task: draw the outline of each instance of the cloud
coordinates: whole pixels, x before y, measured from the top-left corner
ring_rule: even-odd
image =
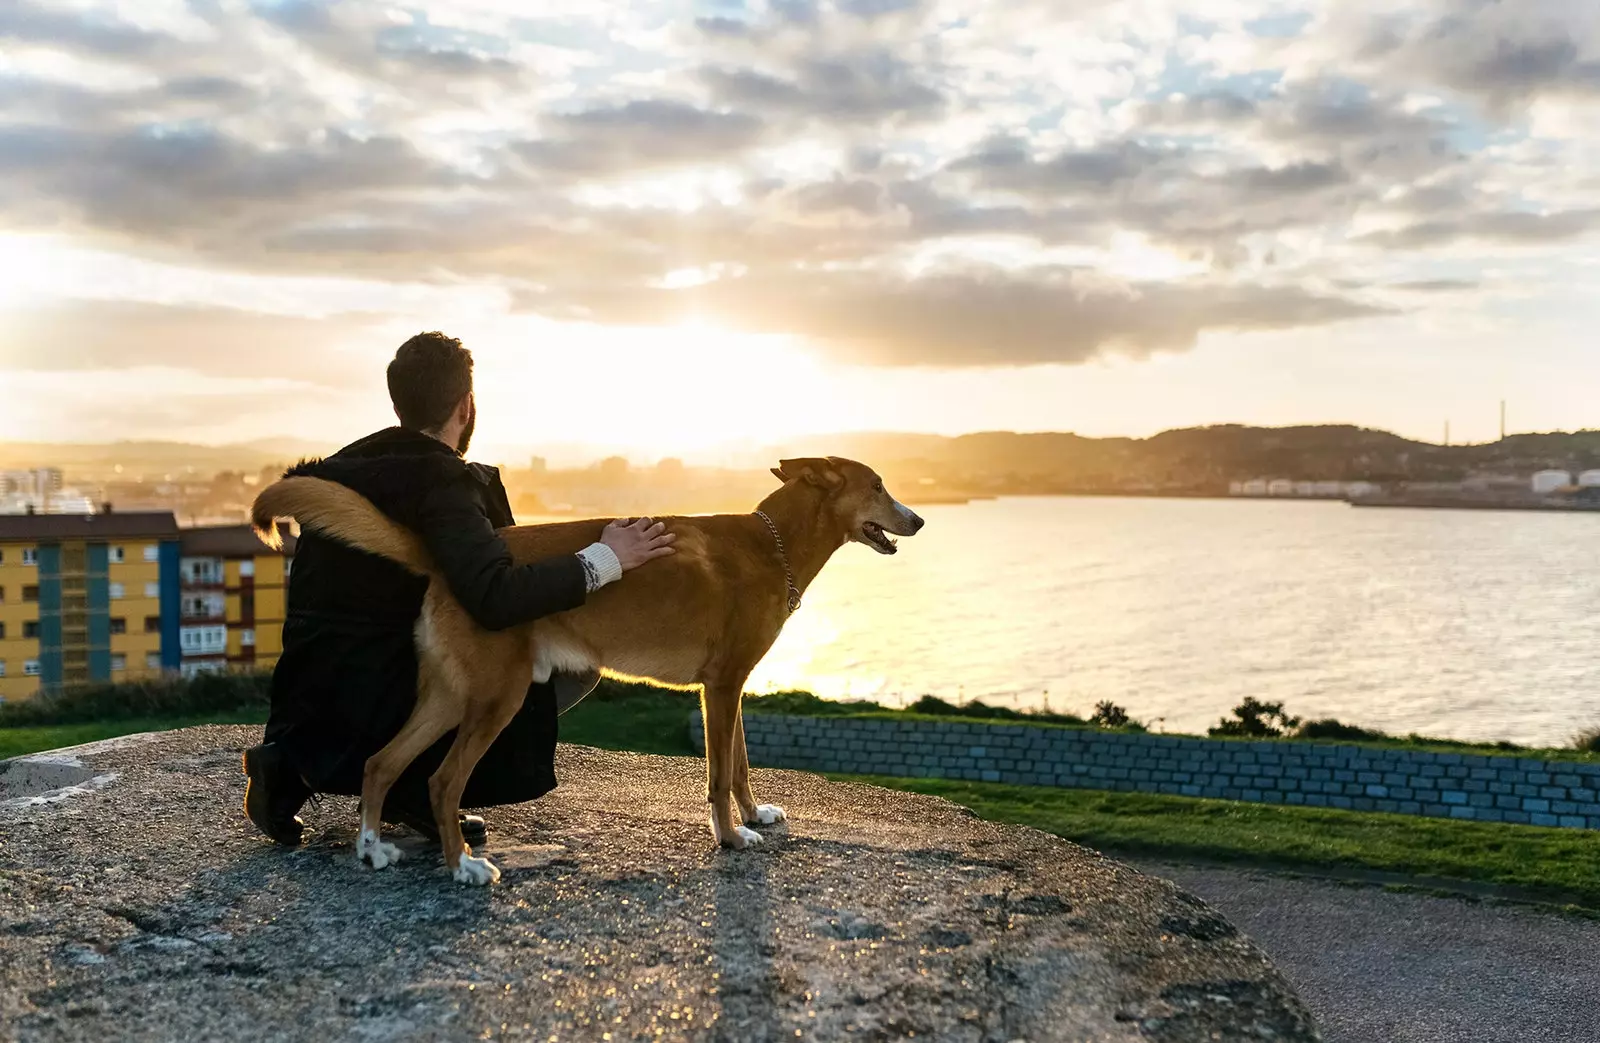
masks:
[[[1396,229],[1370,233],[1357,238],[1357,243],[1390,249],[1419,249],[1445,246],[1463,242],[1491,243],[1508,246],[1541,246],[1575,239],[1600,228],[1600,208],[1552,213],[1532,213],[1514,212],[1488,213],[1421,222]]]
[[[1600,132],[1532,137],[1514,121],[1540,99],[1591,99],[1599,19],[1586,5],[1422,0],[1392,18],[1367,5],[1276,4],[1287,28],[1262,28],[1229,5],[1144,4],[1137,19],[1116,1],[968,5],[909,0],[771,0],[711,5],[693,25],[671,17],[671,4],[389,5],[372,0],[166,7],[76,1],[70,10],[26,0],[0,11],[0,30],[21,56],[0,79],[0,232],[37,232],[170,263],[247,273],[483,287],[549,316],[605,323],[662,322],[693,313],[743,330],[800,335],[830,357],[877,365],[1018,365],[1185,349],[1208,330],[1312,328],[1376,315],[1365,289],[1420,311],[1456,303],[1425,255],[1444,250],[1490,264],[1503,250],[1556,252],[1600,229],[1600,184],[1584,181]],[[109,305],[29,320],[60,352],[27,345],[13,368],[112,366],[120,327],[130,363],[176,364],[190,344],[251,344],[251,360],[303,343],[305,365],[372,326],[367,315],[307,326],[243,315],[118,312]],[[196,372],[249,380],[253,367],[194,354]],[[669,274],[693,270],[725,276],[671,292]]]
[[[764,132],[763,120],[743,112],[713,110],[674,100],[648,99],[552,116],[548,121],[553,132],[550,138],[519,142],[512,148],[537,168],[572,174],[607,175],[644,171],[667,166],[710,162],[737,154],[757,144]]]
[[[1354,27],[1354,57],[1394,80],[1415,82],[1420,79],[1484,100],[1500,116],[1510,115],[1540,96],[1570,96],[1600,98],[1600,17],[1591,5],[1555,0],[1431,0],[1404,14],[1371,19]]]
[[[77,372],[113,370],[132,365],[188,370],[207,377],[287,379],[328,388],[358,388],[373,384],[393,350],[393,334],[378,316],[346,315],[330,319],[309,319],[216,307],[171,306],[147,303],[80,300],[10,309],[0,327],[0,352],[10,370],[44,372]]]
[[[797,62],[792,69],[779,75],[751,68],[712,66],[702,69],[699,75],[719,101],[737,107],[777,115],[854,123],[876,122],[888,119],[911,120],[931,119],[945,110],[944,94],[924,80],[910,65],[882,48],[849,54],[807,59]]]
[[[622,323],[673,323],[695,315],[714,314],[724,323],[751,333],[794,333],[816,339],[838,361],[862,365],[967,367],[1078,363],[1111,351],[1137,355],[1190,348],[1202,331],[1223,329],[1258,330],[1325,324],[1386,314],[1383,308],[1288,287],[1238,287],[1223,285],[1114,285],[1083,271],[1053,270],[1009,275],[987,272],[958,272],[908,280],[870,273],[788,275],[729,279],[685,290],[597,291],[586,299],[588,309]]]
[[[0,38],[28,44],[45,44],[106,57],[129,58],[150,57],[170,44],[170,37],[126,22],[109,13],[90,11],[62,11],[21,0],[8,0],[7,4],[0,8]]]

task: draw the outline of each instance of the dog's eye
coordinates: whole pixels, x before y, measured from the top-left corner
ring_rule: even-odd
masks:
[[[885,490],[885,486],[881,480],[874,484],[874,491],[878,493],[883,493]]]

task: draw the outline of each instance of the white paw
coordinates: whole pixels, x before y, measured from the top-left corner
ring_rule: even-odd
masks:
[[[458,861],[453,876],[456,882],[476,886],[481,886],[497,883],[501,875],[499,869],[485,858],[472,857],[463,855]]]
[[[762,804],[755,807],[755,821],[762,825],[769,825],[786,821],[786,813],[781,806]]]
[[[363,830],[358,836],[356,851],[358,861],[368,861],[376,871],[402,860],[402,851],[396,846],[381,840],[374,830]]]
[[[744,846],[754,846],[763,843],[763,837],[755,831],[744,826],[740,825],[735,827],[735,834],[744,841]]]

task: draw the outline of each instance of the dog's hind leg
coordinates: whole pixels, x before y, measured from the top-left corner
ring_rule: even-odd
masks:
[[[750,785],[748,752],[743,723],[741,698],[735,717],[735,727],[732,748],[733,767],[732,782],[732,795],[740,810],[743,821],[748,825],[769,825],[786,820],[786,812],[779,805],[757,804]]]
[[[502,692],[469,709],[445,758],[429,781],[430,799],[447,867],[457,882],[474,885],[492,884],[500,879],[500,871],[486,858],[474,857],[463,839],[459,819],[460,800],[473,770],[496,738],[518,711],[526,694],[526,678],[530,676],[531,663],[515,663],[506,668],[505,675],[518,679]]]
[[[413,760],[456,725],[459,713],[459,701],[449,692],[431,692],[426,681],[427,669],[425,665],[416,708],[394,738],[365,764],[361,802],[361,820],[356,847],[357,861],[369,861],[376,870],[400,860],[400,849],[381,839],[381,819],[384,802],[394,783]]]
[[[723,679],[706,683],[702,698],[707,768],[707,795],[713,832],[719,845],[739,849],[762,842],[761,834],[735,822],[732,812],[732,793],[735,764],[734,738],[739,725],[739,704],[744,678],[742,674],[735,682]]]

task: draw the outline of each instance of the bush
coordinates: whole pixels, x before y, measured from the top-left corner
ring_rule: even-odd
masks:
[[[1294,732],[1294,737],[1302,739],[1321,739],[1355,741],[1367,741],[1388,739],[1392,737],[1383,732],[1343,723],[1334,718],[1328,718],[1304,723]]]
[[[1296,729],[1300,723],[1299,718],[1289,716],[1284,711],[1282,703],[1263,703],[1252,697],[1248,697],[1233,710],[1234,719],[1221,719],[1218,725],[1208,730],[1209,736],[1248,737],[1263,738],[1280,737]]]
[[[1127,727],[1131,720],[1125,709],[1109,701],[1102,701],[1096,704],[1095,711],[1091,719],[1094,724],[1103,728],[1120,728]]]
[[[13,727],[63,724],[144,717],[195,716],[216,712],[268,707],[271,675],[266,672],[203,674],[184,679],[176,678],[85,686],[39,695],[25,701],[0,705],[0,727]]]
[[[743,705],[753,713],[788,714],[807,716],[842,716],[856,713],[881,711],[886,709],[876,702],[866,701],[855,702],[823,699],[809,692],[795,690],[745,697]]]
[[[1595,753],[1600,753],[1600,726],[1591,726],[1579,732],[1573,737],[1572,744],[1573,748],[1580,751]]]

